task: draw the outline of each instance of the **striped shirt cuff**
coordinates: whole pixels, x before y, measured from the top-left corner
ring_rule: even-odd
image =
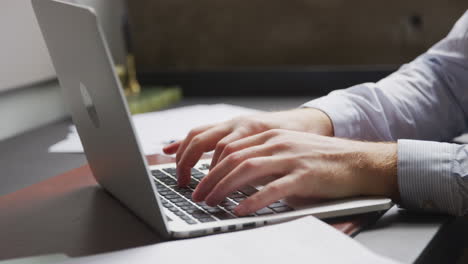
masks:
[[[398,140],[398,182],[401,200],[401,206],[409,209],[430,211],[434,212],[447,213],[458,215],[463,214],[460,202],[457,196],[458,192],[457,181],[452,172],[453,163],[455,161],[458,145],[454,144],[424,141],[408,140]]]

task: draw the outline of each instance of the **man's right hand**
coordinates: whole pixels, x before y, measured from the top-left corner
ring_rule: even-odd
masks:
[[[241,139],[273,129],[283,129],[317,134],[327,136],[333,136],[333,128],[331,120],[326,114],[319,110],[310,108],[303,108],[280,112],[263,113],[255,115],[239,117],[225,122],[199,127],[191,130],[185,139],[174,143],[167,146],[163,149],[166,154],[172,154],[176,153],[177,171],[179,186],[185,186],[189,183],[191,175],[190,174],[191,169],[199,160],[203,153],[215,150],[211,165],[211,169],[215,167],[220,156],[229,144]]]

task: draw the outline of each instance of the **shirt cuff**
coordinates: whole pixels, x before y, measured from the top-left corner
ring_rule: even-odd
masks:
[[[398,182],[402,207],[415,210],[421,210],[459,215],[463,214],[457,198],[457,180],[452,173],[452,166],[456,156],[458,145],[454,144],[424,141],[410,140],[398,140]]]
[[[302,105],[301,107],[315,108],[327,114],[332,122],[334,134],[335,137],[348,138],[359,138],[360,132],[360,126],[354,124],[359,123],[359,115],[355,107],[351,101],[341,94],[345,91],[343,90],[338,90],[333,92],[328,95],[308,102]]]

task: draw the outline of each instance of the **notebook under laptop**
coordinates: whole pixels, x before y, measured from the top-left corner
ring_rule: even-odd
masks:
[[[165,238],[174,237],[183,238],[236,230],[284,221],[306,215],[313,215],[320,218],[334,217],[388,209],[392,204],[391,199],[375,197],[358,198],[326,202],[297,207],[284,201],[276,202],[247,217],[236,217],[231,210],[245,198],[257,191],[253,186],[247,186],[233,193],[217,207],[210,207],[202,203],[191,202],[191,194],[198,182],[208,171],[209,160],[201,160],[192,170],[192,179],[188,188],[180,188],[176,186],[175,164],[148,166],[135,133],[132,121],[120,83],[114,71],[113,62],[97,17],[93,10],[88,7],[57,0],[32,0],[33,6],[61,85],[64,96],[81,139],[90,167],[97,182],[118,200]],[[165,124],[153,124],[160,127]]]

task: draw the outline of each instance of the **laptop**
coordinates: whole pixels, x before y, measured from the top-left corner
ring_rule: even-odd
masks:
[[[231,194],[218,207],[210,207],[203,203],[195,203],[191,201],[191,194],[198,183],[208,172],[210,160],[201,160],[192,170],[191,182],[187,188],[178,188],[174,164],[149,166],[142,152],[119,80],[114,70],[114,65],[97,16],[91,8],[59,0],[32,0],[33,7],[56,70],[65,100],[68,105],[82,143],[92,172],[98,183],[114,197],[162,236],[166,238],[186,238],[256,227],[285,221],[307,215],[313,215],[319,218],[328,218],[388,209],[393,205],[390,199],[378,197],[364,197],[307,204],[299,206],[291,204],[284,200],[278,201],[246,217],[237,217],[232,210],[240,202],[257,191],[257,187],[246,186]],[[165,124],[153,124],[158,127]]]

